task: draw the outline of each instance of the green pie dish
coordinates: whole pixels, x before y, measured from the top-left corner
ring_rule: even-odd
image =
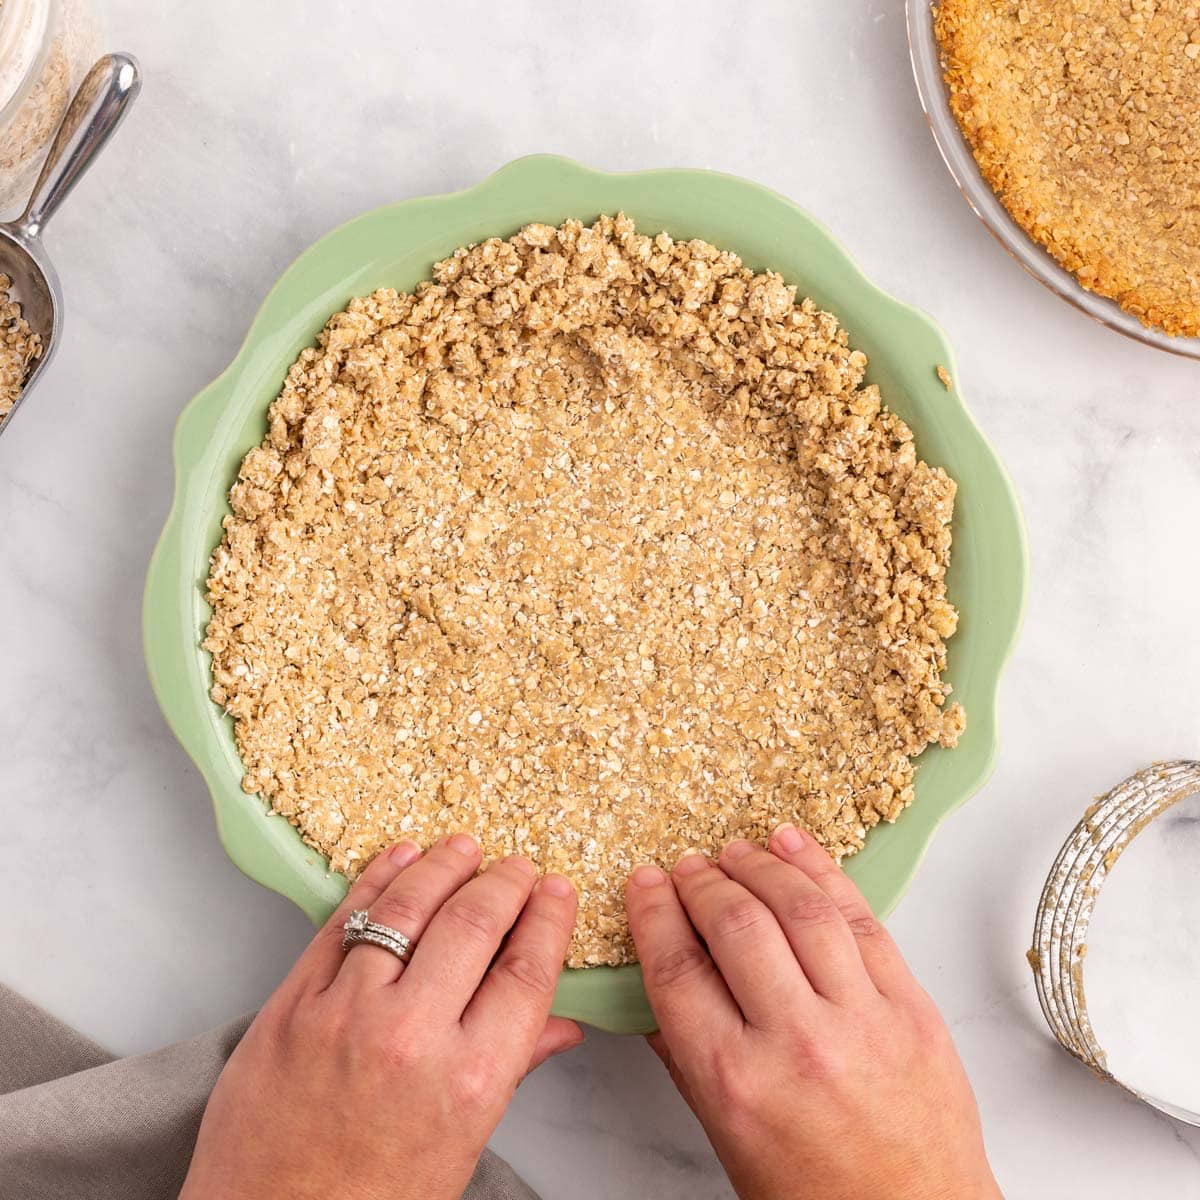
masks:
[[[846,868],[881,917],[888,913],[906,890],[939,823],[983,786],[997,753],[997,693],[1000,675],[1017,636],[1027,594],[1028,554],[1019,506],[1006,472],[964,405],[959,388],[948,391],[936,375],[939,364],[957,378],[953,353],[942,332],[927,316],[877,289],[822,225],[784,197],[741,179],[695,170],[658,170],[628,174],[602,173],[558,157],[537,156],[515,161],[468,191],[395,203],[362,216],[333,231],[300,256],[268,294],[232,364],[183,409],[174,435],[175,489],[172,507],[149,567],[144,600],[144,647],[150,679],[168,723],[203,775],[211,791],[220,839],[235,864],[251,878],[294,900],[316,924],[325,920],[346,892],[346,881],[259,797],[245,794],[231,719],[209,698],[210,658],[199,648],[210,613],[203,594],[208,565],[241,459],[266,433],[266,413],[295,357],[349,299],[385,286],[408,291],[430,276],[432,264],[464,244],[510,235],[530,221],[558,223],[624,210],[644,233],[665,230],[676,238],[700,238],[737,253],[755,270],[771,268],[838,318],[870,361],[868,380],[881,386],[886,403],[912,427],[920,457],[947,470],[959,483],[948,590],[962,617],[945,673],[967,713],[967,728],[957,749],[928,748],[918,760],[915,802],[896,824],[877,827]],[[563,971],[553,1011],[610,1031],[636,1034],[654,1029],[638,966]]]

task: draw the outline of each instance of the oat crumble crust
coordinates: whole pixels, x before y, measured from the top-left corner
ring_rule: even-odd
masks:
[[[952,107],[982,172],[1014,219],[1088,289],[1114,300],[1146,324],[1176,335],[1200,336],[1200,9],[1195,0],[1062,0],[1040,4],[1027,0],[942,0],[934,15]]]
[[[931,742],[955,745],[964,717],[939,676],[958,616],[944,596],[955,482],[917,458],[910,430],[863,381],[866,360],[835,321],[772,274],[756,274],[708,243],[641,235],[624,216],[525,229],[454,253],[411,296],[385,289],[351,302],[292,366],[262,442],[243,461],[208,582],[214,699],[234,715],[247,792],[259,792],[341,871],[353,877],[382,846],[408,836],[424,845],[459,828],[478,836],[487,859],[515,852],[574,879],[581,914],[568,960],[572,966],[633,961],[621,893],[628,873],[643,860],[670,865],[688,848],[714,852],[733,835],[761,839],[781,820],[801,821],[838,857],[859,850],[870,826],[895,819],[913,798],[913,757]]]
[[[0,423],[4,420],[18,399],[30,365],[42,352],[41,337],[33,332],[21,315],[21,308],[11,297],[12,280],[7,274],[0,273]]]

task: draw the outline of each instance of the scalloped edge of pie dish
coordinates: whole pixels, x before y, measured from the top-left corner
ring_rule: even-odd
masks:
[[[407,291],[429,275],[433,263],[464,244],[511,234],[531,220],[554,224],[623,210],[647,233],[663,229],[677,238],[699,237],[737,253],[755,270],[771,268],[836,316],[870,360],[867,379],[881,386],[886,403],[910,424],[922,459],[945,468],[959,483],[947,593],[962,615],[944,673],[967,712],[967,729],[955,751],[930,746],[917,760],[916,800],[896,823],[873,829],[863,850],[844,864],[879,915],[886,915],[906,891],[940,821],[981,788],[992,770],[998,744],[997,693],[1001,673],[1018,636],[1028,589],[1028,552],[1023,521],[1010,479],[964,405],[958,386],[948,391],[937,377],[939,365],[955,376],[954,354],[940,329],[926,315],[875,288],[831,234],[793,202],[754,183],[708,171],[669,169],[620,174],[596,171],[564,158],[540,155],[513,161],[474,187],[450,194],[406,200],[364,214],[333,230],[297,258],[267,295],[231,365],[183,408],[174,435],[175,488],[172,506],[149,566],[143,606],[143,638],[148,673],[165,718],[209,786],[220,840],[234,863],[248,876],[295,901],[315,923],[323,922],[344,894],[347,882],[258,796],[244,794],[232,720],[209,698],[210,658],[199,646],[209,617],[203,585],[239,463],[266,430],[266,413],[295,357],[350,298],[386,285]],[[643,1033],[655,1028],[637,965],[563,970],[553,1011],[612,1032]]]

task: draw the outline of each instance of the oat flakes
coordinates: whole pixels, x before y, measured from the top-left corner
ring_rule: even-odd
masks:
[[[42,349],[40,336],[33,332],[21,315],[21,308],[10,296],[12,282],[9,276],[0,273],[0,423],[4,420],[18,399],[31,362],[40,356]]]
[[[582,904],[570,964],[622,963],[633,958],[621,897],[626,875],[642,860],[670,864],[689,847],[713,851],[733,835],[762,839],[782,819],[801,821],[838,857],[859,849],[870,826],[896,818],[913,797],[911,758],[931,742],[954,745],[964,721],[940,676],[957,616],[944,594],[955,483],[917,458],[910,430],[863,381],[866,362],[835,321],[772,274],[755,274],[712,245],[642,235],[623,217],[528,228],[454,253],[410,296],[385,289],[351,302],[292,366],[262,442],[244,458],[208,580],[214,699],[234,715],[247,791],[261,794],[339,869],[353,876],[386,843],[470,830],[490,857],[517,852],[575,879]]]

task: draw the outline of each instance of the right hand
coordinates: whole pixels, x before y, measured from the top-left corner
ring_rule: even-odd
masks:
[[[785,825],[772,837],[769,850],[745,841],[730,842],[716,864],[698,854],[682,858],[671,877],[655,866],[638,867],[626,888],[628,912],[649,999],[661,1030],[650,1038],[684,1097],[702,1123],[741,1200],[997,1200],[1001,1195],[988,1166],[974,1097],[944,1022],[856,888],[809,834]]]

